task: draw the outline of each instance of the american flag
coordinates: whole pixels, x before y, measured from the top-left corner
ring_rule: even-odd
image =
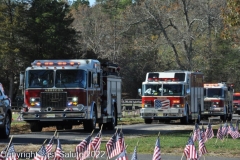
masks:
[[[161,156],[160,143],[159,136],[156,141],[156,142],[155,146],[152,160],[161,160]]]
[[[131,159],[132,160],[137,160],[137,147],[136,145]]]
[[[200,156],[205,154],[206,152],[207,154],[207,150],[206,147],[204,143],[204,141],[201,136],[199,136],[200,140],[199,141],[199,150]]]
[[[81,142],[81,143],[76,146],[76,151],[77,157],[76,155],[76,160],[83,160],[89,157],[90,155],[90,147],[89,147],[91,140],[91,135],[90,135],[85,139]]]
[[[106,144],[106,150],[108,159],[110,159],[117,155],[118,154],[117,151],[116,147],[117,139],[117,133],[115,133]]]
[[[119,134],[117,134],[117,139],[116,146],[117,154],[121,153],[124,149],[125,148],[125,144],[124,137],[122,132],[121,130]]]
[[[6,153],[7,147],[2,151],[0,153],[0,160],[5,160],[6,156]]]
[[[49,141],[49,142],[46,146],[46,151],[48,155],[52,150],[52,149],[54,142],[55,136],[53,136]]]
[[[221,140],[223,140],[224,136],[222,132],[222,125],[220,125],[220,126],[217,133],[217,138]]]
[[[210,123],[209,122],[207,128],[205,132],[205,137],[206,135],[207,140],[213,138],[214,137],[214,133]]]
[[[15,151],[13,143],[10,143],[8,150],[6,154],[6,159],[4,160],[18,160],[18,156],[16,152]]]
[[[118,156],[116,159],[117,160],[128,160],[127,153],[125,149],[123,149],[123,150]]]
[[[64,152],[63,152],[59,138],[57,140],[57,144],[54,157],[53,160],[64,160]]]
[[[95,137],[90,143],[90,147],[93,152],[94,150],[95,156],[94,154],[94,158],[98,158],[99,156],[98,152],[99,153],[100,153],[101,139],[101,135],[102,137],[101,129],[99,132]]]
[[[195,141],[199,138],[200,130],[200,129],[197,123],[196,122],[193,136],[193,141]]]
[[[35,155],[34,160],[48,160],[48,158],[46,150],[44,145],[43,144],[36,154],[36,157]]]
[[[186,145],[184,149],[184,155],[185,155],[187,159],[197,159],[198,157],[196,149],[194,143],[192,136],[190,136]]]
[[[161,108],[164,109],[171,107],[170,106],[170,100],[168,99],[163,99],[165,100],[161,100]]]
[[[233,123],[230,123],[228,131],[228,135],[229,133],[233,139],[235,139],[240,137],[240,133],[236,130],[235,129],[232,124]]]
[[[201,139],[202,139],[204,143],[208,140],[207,139],[205,135],[205,130],[203,125],[202,124],[202,129],[200,131],[199,142],[201,137]]]
[[[227,136],[228,132],[228,126],[227,121],[222,128],[222,132],[223,136]]]

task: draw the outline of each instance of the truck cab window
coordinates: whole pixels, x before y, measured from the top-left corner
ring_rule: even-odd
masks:
[[[30,88],[42,88],[53,87],[54,81],[54,71],[52,70],[29,70],[27,74],[28,74],[28,79],[27,81],[28,85],[26,85]]]
[[[85,88],[86,86],[86,72],[83,70],[57,70],[56,73],[55,83],[55,87],[59,88],[66,87],[72,88],[76,87]]]

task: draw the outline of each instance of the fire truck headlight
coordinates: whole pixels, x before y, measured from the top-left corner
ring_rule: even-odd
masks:
[[[77,97],[73,97],[72,101],[73,99],[73,102],[77,102],[78,100],[78,98]]]
[[[78,103],[78,97],[70,97],[72,98],[68,98],[68,106],[73,106],[71,105],[76,106]]]
[[[30,97],[30,105],[33,106],[40,106],[40,99],[35,97]]]

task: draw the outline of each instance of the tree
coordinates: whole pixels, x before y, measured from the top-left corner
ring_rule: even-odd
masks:
[[[1,72],[0,70],[1,79],[1,83],[3,83],[4,84],[5,90],[11,99],[13,99],[13,94],[17,92],[18,88],[18,85],[14,86],[15,82],[18,82],[16,76],[17,78],[20,72],[20,67],[18,67],[22,64],[19,62],[19,44],[20,38],[18,33],[18,29],[21,28],[21,23],[23,19],[22,18],[20,13],[24,10],[24,5],[21,3],[16,2],[18,1],[5,0],[1,0],[0,3],[0,21],[1,19],[0,28],[0,56]]]
[[[74,19],[73,19],[71,14],[69,14],[69,6],[66,2],[54,0],[34,0],[29,4],[30,6],[26,13],[26,26],[24,27],[22,36],[25,37],[25,47],[21,48],[21,52],[24,53],[22,58],[28,60],[29,62],[35,59],[43,59],[41,58],[50,59],[56,59],[60,57],[63,58],[76,58],[76,52],[75,54],[77,44],[75,35],[76,35],[75,29],[71,27],[71,25]]]

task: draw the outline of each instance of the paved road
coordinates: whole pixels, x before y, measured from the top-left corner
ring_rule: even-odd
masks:
[[[158,134],[159,132],[163,133],[164,132],[173,132],[179,130],[187,129],[191,130],[193,129],[193,125],[182,125],[177,123],[175,124],[163,124],[155,123],[150,125],[144,124],[127,125],[117,126],[118,129],[122,129],[125,136],[139,136],[149,134]],[[54,131],[49,131],[47,132],[38,132],[23,134],[16,134],[12,135],[14,136],[13,140],[14,144],[24,144],[28,143],[35,144],[42,144],[42,142],[46,139],[50,137],[54,134]],[[77,129],[65,131],[59,131],[60,139],[62,144],[71,144],[78,143],[87,136],[89,135],[89,132],[85,132],[82,128],[78,129]],[[107,130],[103,130],[102,134],[106,137],[110,137],[114,134],[116,130],[111,131]],[[99,129],[96,129],[93,135],[94,136],[98,133]],[[1,140],[2,143],[7,143],[10,141],[8,140]]]

